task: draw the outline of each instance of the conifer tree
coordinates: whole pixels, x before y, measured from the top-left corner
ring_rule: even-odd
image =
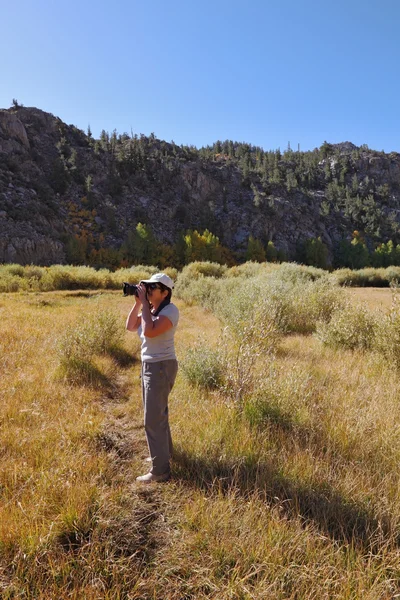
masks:
[[[245,255],[246,261],[265,262],[266,256],[265,250],[260,240],[256,239],[251,235],[250,235]]]
[[[278,252],[273,242],[270,240],[267,245],[266,252],[266,260],[269,262],[276,262],[278,257]]]

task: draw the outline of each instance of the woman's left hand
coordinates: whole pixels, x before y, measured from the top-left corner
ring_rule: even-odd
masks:
[[[145,285],[142,283],[140,283],[137,287],[138,297],[141,303],[144,304],[147,300],[147,291]]]

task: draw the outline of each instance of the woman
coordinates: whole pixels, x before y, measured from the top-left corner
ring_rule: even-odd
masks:
[[[174,346],[174,336],[179,318],[179,310],[171,301],[173,282],[171,278],[163,273],[157,273],[147,280],[142,280],[137,289],[137,295],[135,303],[127,318],[126,327],[128,331],[137,331],[142,342],[141,351],[142,369],[141,373],[142,381],[142,394],[144,410],[144,424],[152,465],[150,472],[137,478],[138,482],[147,483],[165,481],[170,478],[170,460],[172,453],[172,443],[168,418],[168,396],[173,387],[177,372],[178,364],[176,358]]]

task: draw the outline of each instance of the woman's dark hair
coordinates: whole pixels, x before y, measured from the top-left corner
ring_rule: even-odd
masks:
[[[161,303],[157,310],[152,314],[155,316],[157,316],[163,308],[169,304],[171,302],[172,290],[166,286],[161,283],[157,284],[160,286],[161,291],[168,291],[167,295]]]

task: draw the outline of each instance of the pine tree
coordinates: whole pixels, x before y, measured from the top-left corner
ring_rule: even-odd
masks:
[[[307,265],[314,266],[320,268],[326,269],[328,266],[328,250],[327,246],[323,243],[320,237],[316,238],[310,238],[304,242],[304,260]]]
[[[157,242],[149,226],[148,226],[139,222],[134,230],[129,232],[127,237],[123,245],[122,250],[124,258],[136,264],[154,265],[157,260]]]
[[[270,240],[267,245],[266,252],[266,260],[269,262],[276,262],[278,257],[278,252],[274,245],[274,243]]]
[[[250,235],[245,255],[246,261],[265,262],[266,256],[265,250],[260,240],[256,239],[251,235]]]

